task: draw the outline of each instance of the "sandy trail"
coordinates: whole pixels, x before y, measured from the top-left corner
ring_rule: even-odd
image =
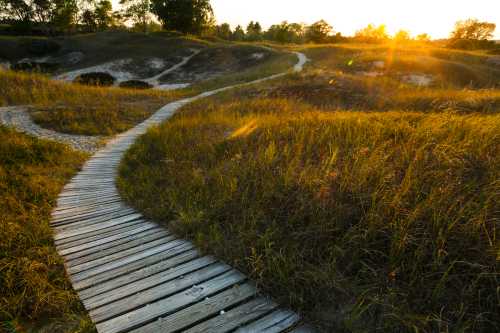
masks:
[[[0,107],[0,124],[10,127],[22,132],[42,139],[46,139],[59,142],[70,146],[74,149],[89,153],[95,153],[100,148],[102,141],[101,137],[66,134],[43,128],[34,123],[27,110],[28,108],[24,106],[15,106],[13,107]]]
[[[103,72],[112,75],[116,80],[115,85],[118,85],[122,82],[132,80],[140,80],[150,84],[156,88],[168,90],[171,89],[176,89],[185,87],[186,85],[182,84],[172,85],[161,85],[159,81],[161,77],[178,69],[186,64],[195,56],[201,52],[202,50],[192,49],[192,54],[188,56],[184,57],[182,61],[166,69],[157,75],[144,79],[140,79],[132,72],[124,70],[120,70],[120,68],[132,62],[132,59],[122,59],[109,62],[68,72],[55,76],[54,79],[69,82],[73,81],[80,75],[95,72]],[[153,67],[157,65],[155,61],[150,61]]]
[[[192,50],[193,52],[190,56],[184,57],[182,61],[175,65],[165,70],[157,75],[144,80],[142,80],[156,87],[161,87],[159,80],[162,77],[176,70],[185,65],[195,56],[201,52],[201,50]]]

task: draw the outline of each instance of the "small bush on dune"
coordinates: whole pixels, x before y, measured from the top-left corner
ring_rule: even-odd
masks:
[[[11,69],[15,71],[31,72],[48,73],[54,72],[59,66],[60,65],[54,63],[34,62],[20,62],[22,63],[17,63],[12,65]]]
[[[119,86],[122,88],[137,89],[150,89],[154,87],[150,84],[144,81],[138,80],[131,80],[127,81],[121,82]]]
[[[88,73],[82,74],[75,78],[74,82],[77,83],[85,85],[102,86],[113,86],[116,80],[111,74],[102,72],[91,72],[93,73]]]

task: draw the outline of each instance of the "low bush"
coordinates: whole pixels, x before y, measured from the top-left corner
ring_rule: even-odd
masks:
[[[131,80],[127,81],[121,82],[119,86],[122,88],[137,89],[150,89],[154,87],[150,84],[144,81],[138,80]]]
[[[77,83],[85,85],[98,86],[113,86],[116,80],[111,74],[103,72],[90,72],[92,73],[88,73],[82,74],[80,75],[75,78],[74,82]]]
[[[15,71],[33,72],[46,73],[51,73],[57,70],[59,66],[59,65],[54,63],[36,62],[19,62],[21,63],[12,64],[11,69]]]

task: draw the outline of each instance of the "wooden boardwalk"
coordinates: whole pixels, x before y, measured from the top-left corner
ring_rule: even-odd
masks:
[[[281,308],[269,298],[259,293],[254,284],[238,271],[211,256],[202,256],[190,242],[177,238],[165,228],[145,218],[122,201],[117,191],[115,181],[120,160],[135,140],[151,126],[158,124],[172,116],[180,107],[193,101],[232,88],[228,87],[166,105],[148,120],[123,134],[119,135],[91,158],[60,194],[57,207],[53,213],[52,224],[57,251],[64,257],[66,269],[74,287],[100,333],[142,332],[313,332],[310,328],[300,325],[300,318],[296,313]]]

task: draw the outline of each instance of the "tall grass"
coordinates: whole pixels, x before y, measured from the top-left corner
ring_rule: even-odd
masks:
[[[403,74],[411,73],[432,75],[435,79],[434,86],[445,88],[491,88],[500,86],[500,67],[488,61],[490,57],[484,54],[471,52],[465,52],[433,47],[397,47],[385,45],[368,45],[346,44],[345,45],[312,47],[303,50],[313,61],[313,66],[322,70],[335,71],[340,71],[351,74],[355,74],[365,71],[382,71],[385,75],[394,77]],[[374,68],[374,62],[383,62],[384,68]]]
[[[62,259],[57,255],[52,239],[52,232],[49,225],[50,215],[58,194],[65,183],[78,169],[85,159],[84,155],[70,150],[62,145],[39,140],[13,131],[0,126],[0,287],[0,331],[5,332],[92,332],[93,326],[86,315],[65,275]]]
[[[500,329],[499,304],[498,226],[500,221],[500,115],[438,113],[430,114],[394,111],[382,113],[322,112],[306,104],[283,99],[249,98],[233,101],[233,94],[210,101],[202,101],[186,107],[170,121],[150,131],[128,152],[120,169],[119,188],[127,200],[149,216],[170,225],[175,231],[191,239],[206,252],[217,255],[250,275],[266,291],[281,301],[306,314],[306,318],[328,331],[495,331]]]
[[[145,119],[165,104],[185,96],[187,92],[177,91],[171,91],[167,92],[154,90],[146,91],[131,90],[119,88],[90,87],[53,81],[43,76],[35,74],[26,74],[7,71],[0,73],[0,105],[33,105],[33,120],[42,126],[62,132],[91,135],[111,135],[128,129]]]

